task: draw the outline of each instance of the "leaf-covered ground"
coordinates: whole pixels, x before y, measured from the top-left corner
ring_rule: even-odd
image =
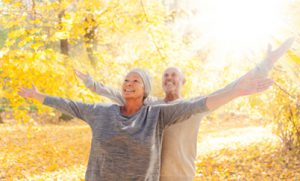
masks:
[[[274,135],[269,127],[256,126],[258,127],[250,126],[252,127],[238,128],[234,128],[223,131],[216,132],[205,135],[198,145],[197,172],[197,177],[195,180],[274,180],[300,180],[300,151],[283,151],[280,144],[280,140]]]
[[[197,178],[194,180],[300,180],[300,153],[295,151],[282,152],[279,139],[271,133],[270,127],[263,127],[258,125],[242,124],[233,121],[228,123],[216,124],[203,123],[200,127],[198,149],[197,170]],[[84,180],[84,174],[87,162],[90,143],[91,134],[88,126],[79,121],[70,121],[72,122],[55,125],[48,125],[27,127],[23,126],[4,124],[0,126],[0,180]]]

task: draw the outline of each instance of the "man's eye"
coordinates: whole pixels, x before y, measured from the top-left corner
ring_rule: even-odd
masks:
[[[123,81],[127,82],[130,80],[126,79]]]

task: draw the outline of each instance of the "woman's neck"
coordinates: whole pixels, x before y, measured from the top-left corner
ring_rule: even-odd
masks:
[[[126,116],[130,116],[138,112],[143,105],[143,99],[129,99],[128,101],[127,99],[125,105],[121,107],[121,111],[122,115]]]

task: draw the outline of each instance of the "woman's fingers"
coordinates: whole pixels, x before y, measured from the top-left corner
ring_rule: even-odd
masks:
[[[81,75],[82,77],[82,72],[78,71],[79,70],[74,69],[76,75],[80,77]]]
[[[22,87],[17,89],[20,91],[23,91],[25,89]]]
[[[31,89],[26,88],[22,87],[18,88],[18,94],[23,97],[25,98],[29,98],[32,97],[32,96],[36,90],[36,88],[33,84],[34,87]]]
[[[36,86],[32,83],[32,90],[37,91],[37,90]]]
[[[75,74],[78,76],[80,76],[80,72],[78,70],[74,69]]]
[[[24,89],[19,89],[18,94],[23,97],[27,97],[26,91],[22,90]]]

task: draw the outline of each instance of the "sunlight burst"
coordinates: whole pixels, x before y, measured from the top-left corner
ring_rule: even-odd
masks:
[[[197,22],[200,27],[202,32],[217,46],[221,46],[223,48],[232,49],[242,51],[256,47],[266,43],[268,41],[273,38],[284,28],[284,24],[287,19],[284,15],[285,9],[289,1],[285,0],[229,0],[225,1],[219,0],[203,0],[197,2],[199,8],[197,18]]]

